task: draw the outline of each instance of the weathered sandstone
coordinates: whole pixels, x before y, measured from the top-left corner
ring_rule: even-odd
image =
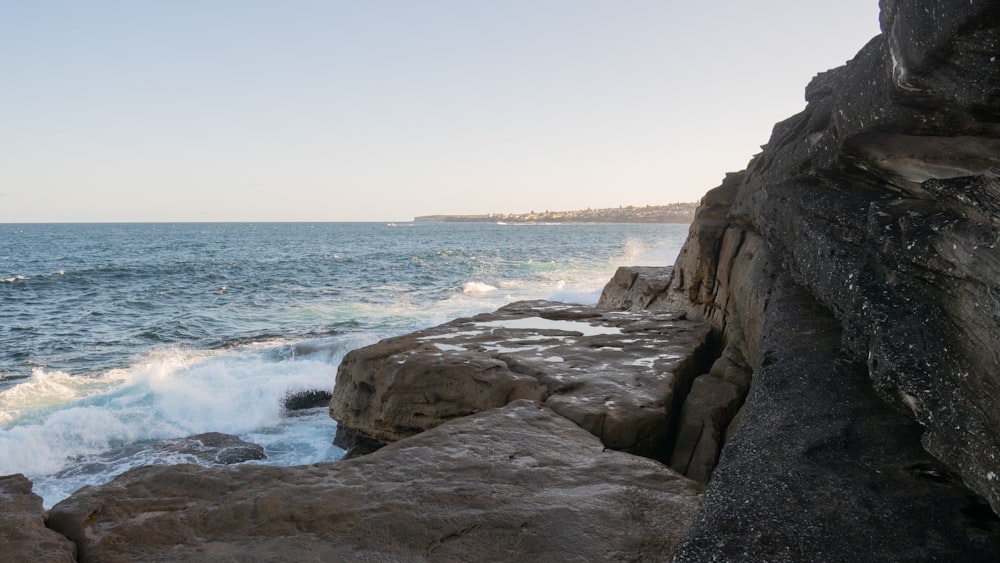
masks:
[[[383,341],[348,353],[340,366],[330,411],[338,423],[338,444],[348,448],[359,436],[387,443],[424,431],[453,418],[472,414],[522,398],[538,401],[600,438],[607,447],[660,459],[668,459],[671,422],[690,383],[710,362],[710,332],[707,324],[680,319],[676,314],[647,312],[628,313],[541,301],[514,303],[496,311]]]
[[[730,348],[727,354],[717,360],[709,372],[696,378],[684,402],[679,416],[675,442],[669,462],[670,466],[690,478],[702,483],[707,483],[716,465],[722,447],[728,439],[727,430],[743,403],[751,383],[751,375],[739,354]]]
[[[660,299],[667,290],[669,286],[672,267],[654,267],[629,266],[618,268],[611,280],[607,283],[602,292],[597,307],[634,311],[663,310],[664,301]]]
[[[1000,506],[1000,249],[1000,3],[981,1],[882,1],[882,32],[844,66],[818,75],[806,89],[807,109],[776,126],[769,142],[744,172],[730,175],[704,199],[666,291],[655,299],[713,324],[726,348],[738,350],[753,373],[752,388],[709,485],[703,507],[677,557],[682,561],[747,559],[781,561],[862,559],[996,561],[1000,555],[996,512]]]
[[[155,561],[178,560],[256,561],[599,561],[667,561],[697,508],[702,487],[654,461],[605,448],[594,436],[547,408],[528,401],[516,401],[506,406],[449,422],[354,460],[288,468],[245,465],[215,468],[186,465],[141,468],[127,472],[104,487],[87,487],[51,509],[50,526],[79,543],[81,561]]]
[[[20,561],[71,562],[76,561],[76,546],[65,537],[45,527],[45,514],[42,503],[42,498],[32,492],[32,484],[24,475],[17,474],[0,477],[0,561]]]
[[[731,561],[995,561],[1000,551],[1000,523],[984,501],[965,487],[958,476],[920,447],[921,426],[878,398],[870,385],[865,364],[845,357],[841,351],[842,327],[809,294],[782,274],[770,294],[767,317],[760,340],[761,356],[738,427],[713,474],[703,506],[675,558],[680,562]]]

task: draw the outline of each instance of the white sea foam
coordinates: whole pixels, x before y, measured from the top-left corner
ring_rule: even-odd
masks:
[[[468,294],[481,294],[490,293],[497,291],[498,287],[482,282],[472,281],[464,284],[463,287],[463,293]]]
[[[0,474],[21,472],[36,480],[36,488],[49,506],[82,484],[107,481],[113,474],[82,475],[79,479],[51,479],[45,478],[70,466],[83,463],[97,454],[132,444],[211,431],[242,435],[287,429],[283,402],[288,393],[333,388],[336,363],[311,359],[280,360],[266,350],[251,349],[225,354],[170,349],[157,351],[140,359],[132,367],[93,377],[72,376],[59,372],[36,371],[30,380],[0,393],[0,406],[6,418],[0,421]],[[315,461],[315,450],[330,453],[332,434],[312,437],[318,443],[311,454],[308,447],[302,450],[310,462]],[[136,463],[153,463],[157,460],[144,459],[109,469],[120,473]],[[272,437],[271,442],[281,443],[284,439]]]

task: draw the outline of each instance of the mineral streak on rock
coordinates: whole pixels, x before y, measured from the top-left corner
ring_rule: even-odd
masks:
[[[340,365],[330,410],[340,429],[337,444],[347,448],[353,445],[347,438],[360,436],[388,443],[410,436],[450,420],[522,399],[538,400],[601,439],[607,447],[660,459],[669,457],[670,421],[692,381],[710,363],[711,336],[708,324],[680,319],[677,314],[661,312],[628,313],[541,301],[514,303],[495,312],[457,320],[433,328],[390,339],[350,352]]]
[[[75,562],[77,553],[76,545],[65,537],[45,527],[45,513],[42,502],[42,498],[32,492],[32,484],[24,475],[16,474],[0,477],[0,560],[12,562],[16,561]]]
[[[515,401],[505,407],[454,420],[351,461],[282,468],[245,465],[215,468],[186,465],[141,468],[125,473],[106,486],[85,488],[51,509],[50,526],[78,542],[82,562],[214,560],[233,561],[649,561],[668,560],[698,507],[702,487],[655,461],[606,449],[599,440],[549,409],[529,401]]]

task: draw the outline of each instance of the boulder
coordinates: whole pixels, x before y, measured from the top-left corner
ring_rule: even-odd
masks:
[[[511,304],[492,313],[452,321],[443,325],[383,341],[348,353],[340,366],[330,408],[331,416],[338,421],[338,445],[348,449],[359,436],[387,443],[424,431],[448,420],[504,405],[516,399],[538,400],[601,439],[607,447],[659,459],[668,458],[671,421],[694,377],[710,363],[711,331],[706,323],[683,320],[673,313],[657,312],[628,313],[552,302],[536,301]]]
[[[283,406],[286,411],[295,411],[328,406],[332,396],[331,392],[327,390],[311,390],[287,394],[283,401]]]
[[[597,307],[602,308],[637,311],[646,310],[662,310],[660,299],[669,287],[670,276],[672,271],[672,267],[625,266],[617,269],[611,280],[606,284],[601,293]]]
[[[32,492],[32,483],[24,476],[19,474],[0,477],[0,559],[7,561],[75,562],[77,553],[75,544],[64,536],[47,528],[45,524],[45,513],[41,498]]]
[[[84,488],[51,509],[50,525],[80,543],[80,561],[238,560],[243,561],[527,561],[668,560],[698,507],[702,487],[655,461],[606,449],[595,437],[545,407],[529,401],[515,401],[505,407],[454,420],[351,461],[282,468],[249,465],[209,468],[187,465],[142,468],[129,471],[105,486]]]

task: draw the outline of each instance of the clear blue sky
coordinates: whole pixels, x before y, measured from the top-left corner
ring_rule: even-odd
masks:
[[[544,0],[255,1],[251,0],[90,1],[0,0],[0,221],[284,221],[408,220],[421,214],[510,212],[645,205],[697,200],[729,171],[740,170],[768,139],[773,124],[803,109],[803,87],[816,73],[844,63],[879,31],[877,0],[646,1]]]

